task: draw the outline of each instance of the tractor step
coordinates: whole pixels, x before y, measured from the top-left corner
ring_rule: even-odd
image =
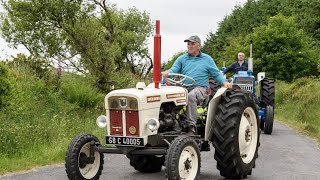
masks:
[[[203,151],[210,151],[210,143],[209,145],[208,141],[206,141],[202,143],[201,146],[200,150]]]

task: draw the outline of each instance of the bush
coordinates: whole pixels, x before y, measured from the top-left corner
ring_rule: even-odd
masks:
[[[5,77],[3,72],[14,72],[16,83],[10,82],[14,85],[12,90],[13,94],[10,96],[16,98],[10,99],[10,108],[1,109],[0,116],[0,157],[4,160],[0,162],[0,174],[8,171],[25,169],[37,165],[42,165],[54,162],[53,160],[60,162],[63,160],[67,146],[71,139],[79,133],[84,132],[97,134],[101,137],[105,130],[96,128],[95,119],[101,112],[103,104],[103,95],[97,93],[97,91],[90,86],[90,79],[77,75],[72,75],[65,73],[62,78],[63,82],[60,87],[49,86],[45,79],[40,78],[36,75],[24,64],[11,64],[13,68],[11,69],[1,63],[1,78]],[[59,89],[62,85],[63,89]],[[17,97],[16,92],[19,92]],[[3,83],[1,82],[1,88]]]
[[[76,103],[79,107],[86,108],[95,108],[98,104],[99,103],[103,104],[103,96],[102,94],[98,94],[97,90],[93,87],[89,80],[90,78],[79,75],[73,74],[69,74],[65,73],[62,77],[61,82],[61,92],[66,98],[70,103]]]
[[[10,105],[11,104],[10,101],[12,99],[14,92],[13,94],[15,79],[12,72],[5,63],[1,62],[0,63],[0,110]]]

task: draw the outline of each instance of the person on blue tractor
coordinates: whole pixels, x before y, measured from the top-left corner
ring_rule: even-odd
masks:
[[[245,54],[243,52],[239,52],[238,55],[238,60],[223,70],[223,74],[225,74],[231,71],[234,73],[232,74],[237,74],[239,70],[240,71],[247,71],[248,69],[248,62],[244,60],[245,58]]]
[[[208,55],[200,51],[201,47],[201,39],[197,36],[192,36],[187,39],[183,41],[187,43],[187,48],[188,52],[178,57],[170,69],[163,72],[161,72],[163,77],[167,77],[171,73],[179,73],[190,77],[194,79],[196,83],[194,87],[188,88],[188,103],[186,112],[187,118],[186,122],[188,129],[188,135],[196,135],[197,110],[197,105],[201,103],[205,100],[208,95],[208,77],[209,73],[220,85],[222,85],[227,88],[232,88],[232,84],[228,82],[219,70],[216,65],[213,59]]]

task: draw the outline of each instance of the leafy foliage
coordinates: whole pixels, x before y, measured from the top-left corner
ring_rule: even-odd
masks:
[[[1,62],[0,63],[0,102],[0,110],[10,105],[11,104],[10,101],[12,99],[14,92],[13,93],[14,83],[14,79],[15,79],[11,71],[5,63]]]
[[[250,44],[250,41],[253,40],[254,58],[255,56],[254,65],[254,73],[261,72],[261,71],[266,72],[269,77],[273,77],[280,80],[291,81],[294,79],[305,76],[317,75],[317,56],[316,49],[311,38],[302,30],[298,28],[293,17],[286,17],[282,15],[278,15],[270,18],[268,25],[263,25],[253,30],[253,33],[248,34],[245,38],[237,37],[231,41],[230,45],[225,48],[223,54],[229,59],[228,64],[235,60],[232,56],[237,54],[238,51],[243,51],[249,54],[249,46],[243,46],[243,44]]]
[[[13,68],[28,68],[27,70],[31,72],[32,74],[41,79],[48,79],[49,75],[48,77],[49,70],[51,66],[44,60],[30,56],[27,56],[23,54],[18,54],[17,56],[12,58],[12,60],[8,61],[7,62],[8,65]]]
[[[109,4],[104,0],[96,0],[88,1],[78,0],[74,1],[62,0],[37,0],[31,1],[9,0],[10,1],[2,3],[7,11],[3,20],[1,31],[6,41],[16,46],[20,44],[24,45],[34,57],[40,57],[48,62],[55,60],[71,64],[79,71],[83,73],[89,72],[93,76],[100,91],[107,92],[112,88],[114,77],[120,76],[120,70],[125,70],[134,74],[142,78],[148,74],[152,67],[152,62],[146,44],[147,37],[150,36],[152,28],[149,16],[146,12],[139,12],[136,8],[132,8],[126,11],[119,10],[114,6]]]
[[[282,15],[278,15],[271,18],[268,24],[255,28],[253,34],[247,35],[247,42],[251,39],[254,41],[256,62],[255,64],[256,72],[262,71],[267,73],[269,76],[280,80],[291,81],[300,77],[313,75],[317,75],[317,55],[316,50],[313,46],[312,39],[306,35],[306,33],[302,30],[297,28],[294,18],[286,17]]]
[[[289,81],[304,76],[314,75],[318,76],[320,71],[320,57],[316,52],[320,52],[320,45],[319,33],[320,27],[319,10],[320,4],[319,0],[313,0],[309,1],[305,0],[261,0],[257,1],[253,0],[248,0],[244,6],[236,6],[231,15],[227,16],[219,24],[219,28],[216,33],[209,33],[203,50],[209,54],[215,59],[218,66],[221,66],[223,61],[226,61],[228,65],[237,60],[236,55],[239,51],[244,51],[248,58],[250,40],[253,40],[253,55],[255,59],[254,66],[255,72],[266,71],[269,75],[278,79]]]
[[[81,108],[94,108],[99,104],[101,104],[101,100],[103,100],[103,96],[99,94],[97,94],[97,90],[93,87],[90,84],[90,77],[85,77],[80,75],[74,74],[64,73],[64,75],[61,81],[60,93],[65,97],[65,99],[71,103],[78,105]]]
[[[161,67],[161,70],[164,71],[170,69],[174,63],[177,58],[185,53],[186,52],[179,52],[175,54],[167,63],[163,63]]]
[[[65,148],[73,137],[80,132],[94,132],[102,135],[104,130],[99,133],[94,121],[94,117],[103,112],[103,99],[104,95],[99,93],[92,85],[90,78],[82,75],[63,73],[61,77],[61,86],[56,87],[55,84],[48,83],[52,78],[58,78],[51,73],[48,74],[49,78],[39,78],[31,69],[28,65],[17,60],[14,62],[8,62],[10,66],[6,66],[0,63],[0,69],[6,69],[6,72],[11,72],[15,74],[15,82],[9,82],[14,85],[14,93],[18,92],[19,96],[10,99],[11,106],[2,108],[0,115],[0,145],[0,155],[6,163],[0,163],[0,174],[7,171],[19,168],[25,169],[35,165],[52,163],[53,159],[56,161],[62,161],[65,153]],[[0,79],[3,77],[1,73]]]

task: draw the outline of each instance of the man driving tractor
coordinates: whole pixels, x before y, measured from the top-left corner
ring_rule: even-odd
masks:
[[[240,71],[247,71],[248,69],[248,62],[244,60],[245,56],[246,55],[242,52],[239,52],[238,55],[238,59],[237,61],[233,63],[225,69],[223,70],[223,74],[225,74],[231,71],[234,73],[232,74],[237,74],[239,70]]]
[[[170,69],[163,72],[162,71],[162,75],[165,79],[170,73],[179,73],[190,77],[195,80],[195,85],[189,88],[188,89],[188,103],[186,112],[187,116],[187,121],[186,119],[188,130],[188,135],[195,135],[196,133],[197,111],[197,105],[202,103],[208,95],[208,73],[221,85],[227,88],[232,88],[232,84],[228,82],[225,77],[221,74],[214,61],[209,55],[204,53],[200,51],[201,47],[201,39],[197,36],[192,36],[187,39],[183,41],[187,43],[187,48],[188,52],[178,57]]]

